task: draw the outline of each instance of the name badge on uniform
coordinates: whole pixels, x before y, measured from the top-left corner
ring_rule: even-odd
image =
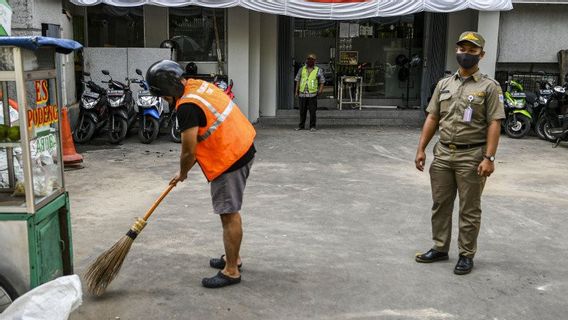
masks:
[[[463,122],[466,123],[471,123],[472,119],[473,110],[471,107],[471,102],[472,102],[474,98],[473,95],[469,95],[468,98],[469,103],[467,107],[464,112],[463,118]]]

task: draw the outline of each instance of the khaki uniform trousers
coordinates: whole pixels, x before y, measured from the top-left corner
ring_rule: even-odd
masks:
[[[456,194],[459,194],[459,233],[458,242],[459,254],[472,259],[476,252],[481,219],[481,198],[486,178],[478,176],[477,169],[483,158],[485,147],[481,147],[462,150],[453,150],[437,142],[434,148],[434,159],[429,170],[431,181],[433,203],[431,220],[434,245],[433,249],[442,252],[448,252],[450,246],[452,226],[452,216]]]

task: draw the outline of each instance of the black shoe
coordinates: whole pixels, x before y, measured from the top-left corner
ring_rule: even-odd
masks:
[[[448,260],[448,253],[440,252],[433,249],[430,249],[428,252],[421,254],[416,255],[415,260],[420,263],[430,263],[438,261]]]
[[[469,273],[472,271],[474,264],[473,259],[460,255],[457,263],[454,270],[454,273],[458,275],[464,275]]]
[[[235,278],[230,277],[223,274],[220,270],[216,275],[210,278],[204,278],[202,281],[202,285],[207,288],[219,288],[231,285],[237,284],[241,282],[241,277]]]
[[[298,127],[293,130],[297,131],[304,130],[306,129],[302,127]]]

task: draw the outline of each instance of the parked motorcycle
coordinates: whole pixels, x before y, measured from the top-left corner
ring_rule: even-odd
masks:
[[[124,140],[128,132],[128,130],[136,119],[136,114],[134,110],[132,94],[130,87],[130,80],[126,77],[126,84],[112,79],[108,70],[102,70],[102,73],[110,78],[109,80],[101,82],[108,84],[107,97],[109,112],[108,130],[109,136],[109,141],[114,144],[117,144]]]
[[[142,143],[148,144],[155,140],[159,133],[161,125],[164,119],[162,116],[164,108],[164,101],[162,98],[155,96],[150,93],[148,83],[146,82],[140,69],[136,69],[136,72],[142,79],[133,79],[132,83],[138,83],[142,89],[139,93],[136,101],[139,123],[138,137]]]
[[[554,89],[555,103],[551,103],[545,110],[543,117],[545,122],[543,125],[543,130],[548,140],[555,142],[554,148],[558,146],[561,141],[568,141],[568,114],[567,95],[566,95],[568,88],[568,74],[566,74],[564,78],[565,82],[563,86],[555,86]]]
[[[547,124],[547,119],[546,114],[552,111],[557,106],[559,102],[562,98],[562,94],[560,94],[554,90],[553,84],[546,80],[538,82],[540,88],[537,93],[537,103],[539,106],[537,120],[535,126],[535,131],[540,139],[552,141],[552,137],[550,137],[544,129]]]
[[[531,123],[533,117],[527,106],[532,105],[536,100],[536,95],[525,92],[523,86],[515,80],[507,81],[507,90],[504,95],[505,99],[505,110],[507,117],[504,123],[505,134],[510,137],[516,139],[522,138],[528,134],[531,128]]]
[[[170,106],[170,139],[173,141],[178,143],[181,142],[181,132],[179,129],[179,124],[177,118],[177,111],[175,106]],[[234,84],[232,78],[228,83],[224,80],[218,79],[220,78],[214,77],[213,83],[219,88],[224,91],[224,93],[228,95],[231,100],[234,100],[234,94],[232,91]]]
[[[107,91],[92,81],[90,73],[84,71],[83,75],[84,77],[81,81],[85,86],[86,89],[81,96],[79,108],[80,108],[79,116],[77,125],[73,133],[73,138],[76,143],[85,143],[91,140],[95,132],[102,128],[106,123],[108,118],[107,99]]]

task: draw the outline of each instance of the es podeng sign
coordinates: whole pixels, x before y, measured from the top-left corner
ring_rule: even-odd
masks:
[[[48,105],[49,97],[48,83],[47,80],[39,80],[35,81],[36,99],[36,108],[27,110],[28,129],[35,128],[47,127],[54,123],[58,122],[58,110],[57,105]]]

